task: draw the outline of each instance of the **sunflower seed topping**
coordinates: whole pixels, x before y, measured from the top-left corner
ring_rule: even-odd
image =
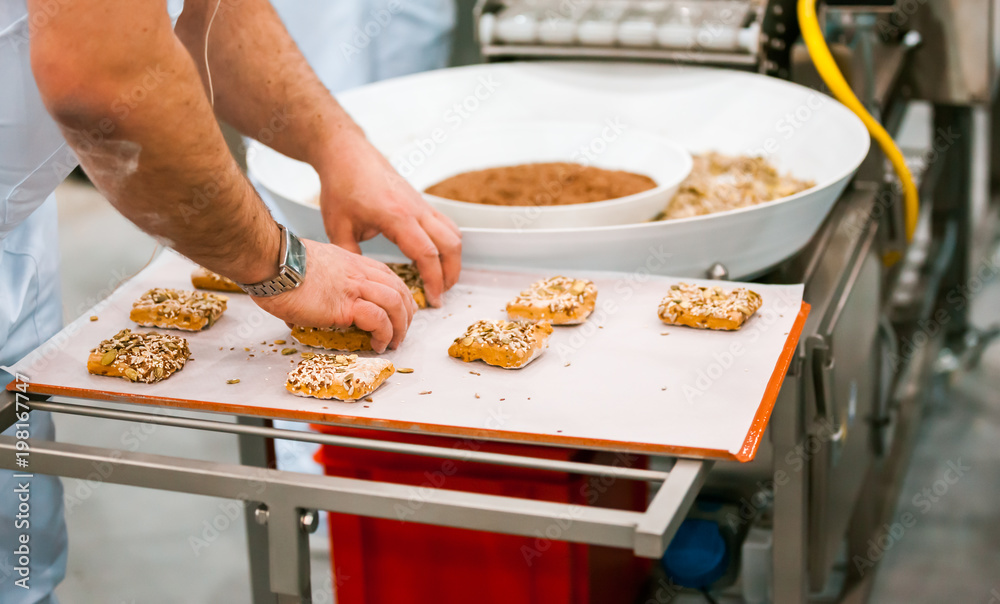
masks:
[[[701,286],[685,283],[681,283],[671,286],[669,294],[659,304],[659,317],[664,320],[675,322],[683,315],[688,314],[699,318],[727,320],[741,324],[761,306],[762,300],[760,295],[745,288],[738,288],[728,291],[719,286]]]
[[[169,327],[188,329],[185,324],[198,322],[204,320],[203,327],[210,327],[223,313],[226,309],[228,297],[216,294],[196,291],[163,288],[154,288],[146,292],[133,304],[132,319],[145,326]]]
[[[186,340],[179,337],[152,332],[146,333],[133,332],[128,329],[124,329],[110,339],[102,341],[100,345],[90,352],[101,354],[101,365],[115,368],[131,381],[150,383],[162,380],[183,367],[191,355]]]
[[[468,328],[463,336],[456,338],[455,342],[467,347],[476,344],[481,346],[510,348],[515,351],[526,351],[535,347],[538,342],[536,331],[537,322],[524,320],[509,321],[503,320],[484,319],[476,322]]]
[[[423,293],[424,287],[424,282],[415,264],[397,263],[387,263],[387,265],[407,286],[410,290],[412,294],[419,293]]]
[[[322,390],[337,386],[346,389],[350,395],[356,390],[363,390],[372,386],[387,366],[391,367],[391,363],[384,359],[359,358],[356,354],[346,355],[315,354],[309,358],[302,361],[288,374],[287,384],[295,389]]]
[[[596,294],[596,287],[592,281],[581,279],[574,279],[561,276],[556,276],[551,278],[535,282],[511,301],[509,305],[526,306],[546,309],[554,313],[561,312],[572,313],[585,303],[587,298]]]

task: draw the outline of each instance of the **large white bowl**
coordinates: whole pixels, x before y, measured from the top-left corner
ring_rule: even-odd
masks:
[[[463,229],[463,257],[466,263],[560,269],[591,268],[698,277],[719,261],[736,280],[758,274],[800,250],[812,237],[868,153],[870,137],[859,119],[837,101],[812,89],[757,74],[720,69],[632,63],[527,62],[490,64],[442,70],[390,80],[352,90],[337,97],[379,149],[388,152],[422,141],[444,148],[463,129],[489,124],[530,122],[599,122],[610,119],[667,138],[694,153],[715,150],[725,153],[763,155],[781,170],[817,183],[815,187],[794,196],[757,206],[705,216],[661,222],[564,229]],[[307,237],[325,239],[320,213],[307,196],[319,188],[313,170],[259,145],[251,147],[250,174],[264,196],[270,196],[285,214],[290,226]],[[291,199],[274,195],[277,181],[293,182],[304,195]],[[367,253],[399,253],[380,236],[361,247]]]
[[[450,217],[461,227],[521,229],[574,228],[640,223],[650,219],[663,209],[692,169],[692,158],[685,149],[663,138],[618,124],[602,122],[559,123],[555,122],[522,122],[473,126],[456,131],[446,144],[430,149],[423,142],[417,142],[390,153],[390,159],[401,173],[419,191],[457,174],[475,170],[540,162],[569,162],[613,170],[623,170],[648,176],[658,184],[655,188],[635,194],[606,201],[567,205],[507,206],[484,205],[423,194],[431,204]]]

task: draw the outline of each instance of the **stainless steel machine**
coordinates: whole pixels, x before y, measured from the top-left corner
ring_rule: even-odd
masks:
[[[275,429],[264,418],[235,413],[237,423],[108,406],[105,401],[67,402],[5,392],[0,400],[0,429],[11,425],[25,404],[40,410],[238,434],[243,465],[108,450],[65,443],[32,443],[32,471],[86,478],[97,464],[110,464],[107,481],[244,500],[255,602],[308,602],[311,594],[307,540],[319,509],[391,519],[412,499],[412,488],[386,483],[276,471],[270,439],[279,438],[647,482],[655,491],[645,512],[630,512],[436,489],[407,515],[408,521],[534,536],[572,515],[558,539],[631,549],[640,557],[660,557],[685,516],[706,516],[728,527],[735,541],[729,570],[711,589],[717,601],[792,604],[827,601],[864,602],[873,583],[868,545],[891,519],[929,386],[946,383],[949,371],[974,360],[991,334],[974,331],[966,320],[968,283],[982,267],[983,250],[994,234],[995,209],[989,202],[989,165],[973,161],[989,156],[989,125],[998,64],[996,1],[914,0],[905,3],[827,4],[822,14],[836,57],[866,106],[892,131],[897,131],[911,101],[925,100],[933,103],[935,145],[914,160],[923,199],[917,237],[906,242],[897,184],[876,147],[806,248],[758,279],[769,283],[805,283],[805,300],[813,307],[757,457],[749,463],[671,458],[654,459],[649,469],[550,460]],[[475,8],[482,52],[489,60],[574,58],[680,62],[751,71],[821,87],[798,36],[794,2],[690,0],[484,0]],[[685,590],[658,588],[649,595],[653,602],[685,601]],[[12,464],[17,442],[0,436],[0,465]],[[709,269],[710,278],[725,278],[728,269],[720,264]]]
[[[989,1],[922,0],[909,2],[829,2],[822,10],[828,38],[842,70],[865,105],[892,132],[897,132],[911,102],[926,101],[933,105],[933,143],[922,155],[909,158],[919,177],[922,203],[919,233],[909,245],[904,239],[899,186],[882,153],[874,146],[860,172],[807,248],[761,280],[806,283],[806,299],[813,307],[801,345],[770,426],[770,447],[749,464],[716,463],[701,492],[701,498],[732,502],[741,510],[734,525],[765,530],[750,545],[772,549],[772,566],[752,561],[718,600],[766,602],[866,601],[877,563],[868,550],[892,518],[924,398],[957,367],[972,362],[996,330],[980,333],[966,319],[968,285],[985,263],[985,249],[995,239],[996,215],[989,189],[990,122],[998,71],[1000,5]],[[477,6],[481,52],[490,60],[595,58],[704,64],[753,71],[825,89],[798,37],[795,1],[634,1],[481,0]],[[755,574],[765,574],[771,589],[760,592]],[[720,265],[709,276],[726,275]]]

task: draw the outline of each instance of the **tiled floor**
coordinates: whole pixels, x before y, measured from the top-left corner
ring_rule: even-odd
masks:
[[[900,511],[916,511],[919,521],[885,554],[872,602],[879,604],[991,603],[991,589],[1000,598],[1000,346],[992,346],[975,372],[959,376],[952,391],[934,404],[921,436],[900,503]],[[69,576],[57,592],[64,604],[130,604],[248,602],[249,594],[242,516],[216,535],[205,526],[228,510],[223,500],[66,479],[67,494],[73,497],[67,517],[70,534]],[[144,264],[154,249],[153,242],[117,215],[98,194],[83,185],[70,183],[59,190],[62,227],[63,277],[67,317],[77,316],[101,293]],[[236,460],[235,438],[160,427],[146,433],[133,424],[59,416],[57,420],[59,438],[65,441],[231,462]],[[968,472],[924,512],[925,503],[913,499],[944,476],[948,461],[969,466]],[[330,592],[321,588],[329,581],[329,562],[321,535],[314,536],[314,578],[316,604],[331,602]],[[976,320],[982,325],[1000,321],[1000,283],[992,283],[976,301]],[[191,542],[200,537],[212,544],[197,551]]]
[[[934,400],[921,427],[918,444],[901,495],[896,514],[897,520],[908,511],[916,518],[916,524],[888,549],[878,572],[873,602],[1000,604],[1000,421],[1000,345],[994,345],[985,351],[980,367],[969,373],[958,375],[950,392]],[[1000,319],[1000,283],[993,282],[974,303],[974,320],[981,325],[997,323]]]

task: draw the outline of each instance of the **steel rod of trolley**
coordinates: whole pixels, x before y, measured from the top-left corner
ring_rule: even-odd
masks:
[[[125,421],[131,421],[217,432],[297,441],[431,457],[454,460],[560,472],[590,476],[610,477],[654,483],[664,482],[670,476],[668,472],[601,464],[552,460],[523,456],[475,451],[467,448],[431,446],[360,438],[199,419],[161,415],[152,413],[110,409],[40,400],[32,398],[31,407],[38,410]]]
[[[484,57],[574,58],[578,59],[589,58],[595,59],[634,60],[681,61],[696,64],[744,66],[749,67],[757,65],[758,59],[756,55],[739,53],[709,52],[694,52],[686,50],[626,48],[621,46],[607,47],[524,45],[523,45],[487,45],[480,48]]]

